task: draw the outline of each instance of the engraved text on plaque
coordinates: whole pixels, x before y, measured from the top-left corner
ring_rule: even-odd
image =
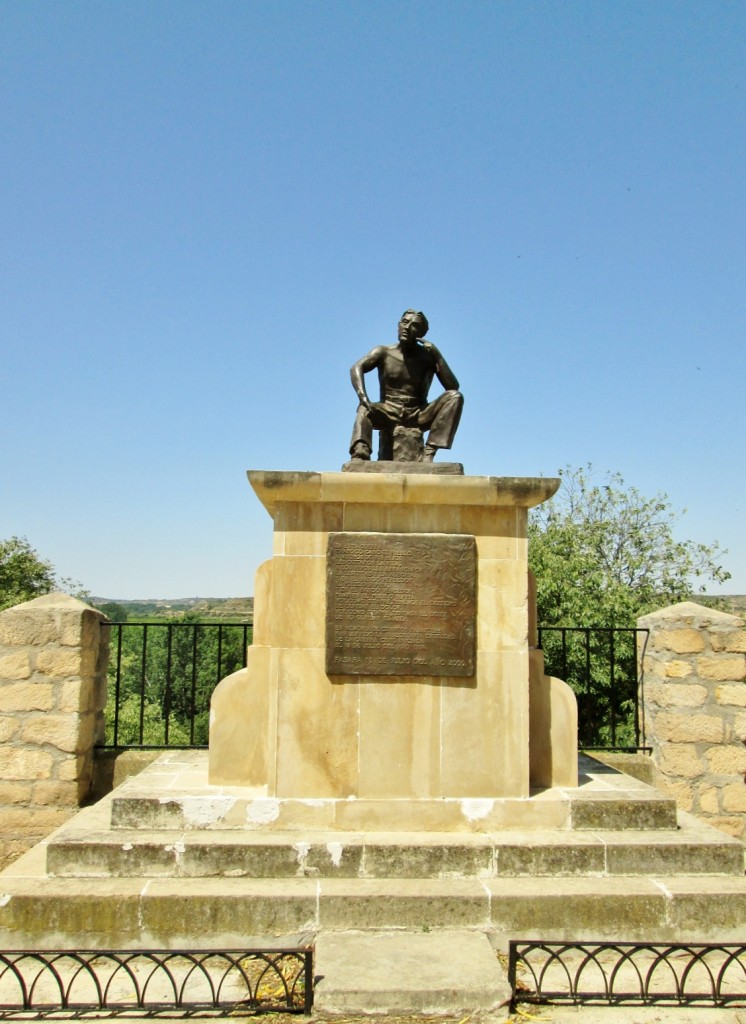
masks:
[[[474,676],[476,617],[476,548],[474,536],[433,534],[335,533],[328,535],[327,566],[326,671],[331,674]]]

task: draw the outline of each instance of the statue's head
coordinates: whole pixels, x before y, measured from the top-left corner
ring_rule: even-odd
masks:
[[[407,308],[401,316],[399,324],[399,337],[401,341],[404,334],[404,340],[412,338],[418,339],[424,337],[429,328],[429,323],[423,312]]]

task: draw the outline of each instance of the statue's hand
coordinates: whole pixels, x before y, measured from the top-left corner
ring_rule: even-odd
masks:
[[[360,395],[359,398],[360,402],[368,412],[372,409],[372,404],[369,399],[367,395]]]

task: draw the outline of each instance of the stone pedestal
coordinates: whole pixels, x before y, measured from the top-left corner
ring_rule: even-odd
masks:
[[[552,496],[558,480],[377,473],[251,472],[251,485],[274,520],[274,557],[259,568],[256,579],[254,639],[246,669],[223,680],[213,695],[210,740],[210,783],[255,787],[262,796],[307,802],[340,801],[363,801],[381,827],[427,826],[426,804],[465,800],[477,818],[494,798],[529,796],[530,779],[528,570],[526,529],[528,509]],[[365,635],[366,622],[375,627],[379,651],[357,657],[356,642]],[[387,613],[386,576],[378,560],[392,569],[390,601],[401,624],[380,623]],[[362,540],[363,561],[354,553],[340,562],[334,552],[352,539]],[[420,565],[426,579],[410,600],[409,564]],[[428,635],[441,639],[438,629],[451,633],[435,658],[422,643]],[[562,739],[571,775],[576,761],[576,736]],[[544,722],[552,722],[550,692],[532,687],[544,703]],[[357,826],[371,823],[358,807]]]

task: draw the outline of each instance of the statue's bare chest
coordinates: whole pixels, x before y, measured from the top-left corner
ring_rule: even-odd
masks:
[[[405,355],[397,349],[388,350],[379,371],[382,384],[393,388],[411,390],[419,393],[423,388],[426,392],[432,378],[432,370],[428,359],[423,350],[418,348],[414,353]]]

